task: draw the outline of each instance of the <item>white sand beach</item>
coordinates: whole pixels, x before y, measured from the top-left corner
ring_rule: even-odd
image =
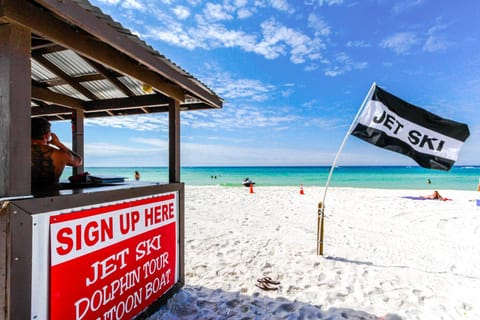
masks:
[[[454,200],[448,201],[407,199],[402,197],[425,195],[427,191],[333,188],[329,189],[326,201],[326,208],[324,256],[316,256],[317,205],[323,194],[323,187],[306,187],[304,196],[299,194],[299,187],[256,187],[252,195],[247,188],[207,187],[186,186],[185,263],[186,283],[183,289],[149,319],[395,319],[480,319],[480,207],[476,207],[474,199],[478,197],[477,191],[438,190],[444,196]],[[266,291],[257,287],[257,278],[268,276],[280,282],[276,290]]]

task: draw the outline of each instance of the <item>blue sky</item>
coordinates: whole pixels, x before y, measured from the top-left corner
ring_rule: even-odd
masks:
[[[477,109],[480,104],[480,2],[476,0],[234,0],[215,1],[186,0],[89,0],[93,4],[144,40],[155,49],[210,87],[225,100],[223,109],[181,113],[181,160],[183,166],[220,165],[330,165],[341,142],[372,82],[407,101],[437,114],[469,125],[471,133],[461,152],[457,164],[480,164],[480,119]],[[85,129],[86,166],[166,166],[168,162],[168,130],[166,114],[118,118],[104,118],[88,120]],[[370,145],[352,136],[348,140],[339,160],[339,165],[415,165],[412,159]],[[54,123],[54,127],[68,142],[69,124]]]

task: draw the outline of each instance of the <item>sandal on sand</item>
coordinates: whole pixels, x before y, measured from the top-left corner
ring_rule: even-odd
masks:
[[[271,285],[265,282],[259,282],[255,284],[257,287],[263,290],[269,291],[278,290],[278,287]]]
[[[259,279],[257,279],[257,282],[262,283],[273,285],[278,285],[281,283],[278,281],[273,280],[269,277],[267,276]]]

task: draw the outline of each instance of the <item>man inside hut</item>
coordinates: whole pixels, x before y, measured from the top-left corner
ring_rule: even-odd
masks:
[[[41,118],[31,118],[31,175],[32,191],[59,189],[59,180],[66,165],[76,167],[82,165],[82,160],[81,156],[71,150],[61,142],[55,133],[51,132],[51,125],[48,120]]]

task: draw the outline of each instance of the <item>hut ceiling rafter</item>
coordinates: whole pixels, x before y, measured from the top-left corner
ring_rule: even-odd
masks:
[[[86,0],[0,0],[0,23],[18,24],[31,30],[31,46],[32,86],[31,96],[32,116],[44,116],[52,120],[61,120],[70,119],[74,110],[82,110],[86,118],[167,112],[170,98],[179,101],[182,110],[192,110],[214,108],[222,108],[223,100],[205,85],[149,46]]]

